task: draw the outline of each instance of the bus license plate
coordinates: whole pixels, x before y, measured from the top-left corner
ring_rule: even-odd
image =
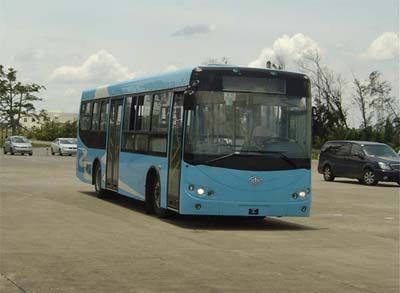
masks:
[[[249,215],[258,215],[259,213],[259,209],[257,208],[249,208]]]

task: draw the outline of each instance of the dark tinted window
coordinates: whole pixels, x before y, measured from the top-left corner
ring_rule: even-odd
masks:
[[[169,108],[170,94],[168,93],[160,93],[162,94],[158,94],[154,95],[154,101],[152,115],[152,131],[161,132],[166,132],[168,125],[169,112]]]
[[[363,153],[362,147],[360,145],[356,144],[352,144],[351,149],[351,155],[354,156],[360,153]]]
[[[348,143],[330,142],[332,143],[326,143],[321,150],[321,153],[328,153],[336,155],[349,155],[350,151],[350,144]]]
[[[124,125],[123,127],[124,131],[131,131],[135,130],[135,126],[137,105],[137,97],[127,97],[125,103]]]
[[[106,131],[107,129],[108,110],[108,101],[103,101],[101,105],[100,120],[100,131]]]
[[[80,129],[85,130],[89,130],[91,126],[91,125],[92,103],[90,102],[85,102],[87,103],[82,103],[80,115]]]
[[[93,104],[92,119],[92,124],[91,129],[94,130],[99,130],[100,120],[99,122],[100,114],[100,107],[101,103],[100,102],[96,102]]]
[[[152,95],[145,95],[147,96],[142,97],[144,96],[139,97],[138,101],[137,114],[136,125],[135,130],[149,131],[150,127],[150,117],[152,102]]]

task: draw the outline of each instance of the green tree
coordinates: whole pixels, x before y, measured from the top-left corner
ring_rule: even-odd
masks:
[[[17,80],[17,72],[14,68],[9,68],[5,71],[3,65],[0,65],[0,120],[5,122],[7,124],[7,128],[11,128],[12,135],[15,135],[21,128],[20,119],[23,117],[32,117],[40,118],[39,115],[35,114],[35,107],[34,102],[41,101],[42,99],[36,95],[46,87],[34,83],[30,84],[24,84]]]

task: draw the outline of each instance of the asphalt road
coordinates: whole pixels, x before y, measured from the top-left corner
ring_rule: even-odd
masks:
[[[0,236],[1,261],[0,266],[0,292],[308,292],[399,292],[399,188],[393,184],[371,187],[363,186],[351,180],[344,180],[327,183],[316,173],[314,163],[312,216],[308,218],[269,218],[261,222],[238,218],[194,217],[179,217],[163,220],[145,214],[143,203],[114,195],[106,200],[96,199],[91,186],[84,184],[74,177],[74,157],[47,156],[43,153],[32,156],[0,156],[1,225]]]

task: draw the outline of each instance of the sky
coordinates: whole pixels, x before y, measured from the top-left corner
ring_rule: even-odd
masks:
[[[17,69],[20,80],[43,84],[48,89],[39,95],[45,100],[36,106],[50,111],[77,112],[79,108],[80,95],[83,89],[165,71],[195,66],[210,58],[228,57],[232,64],[244,66],[264,66],[266,60],[274,58],[277,54],[284,55],[289,70],[297,70],[295,63],[310,50],[319,51],[323,62],[347,80],[344,104],[349,108],[349,124],[355,126],[359,123],[358,111],[351,102],[351,82],[353,73],[364,80],[373,69],[381,71],[384,79],[392,83],[394,96],[399,97],[399,4],[397,0],[304,0],[300,1],[290,0],[202,1],[198,0],[176,1],[160,0],[70,1],[38,0],[34,1],[10,0],[0,0],[0,64]]]

